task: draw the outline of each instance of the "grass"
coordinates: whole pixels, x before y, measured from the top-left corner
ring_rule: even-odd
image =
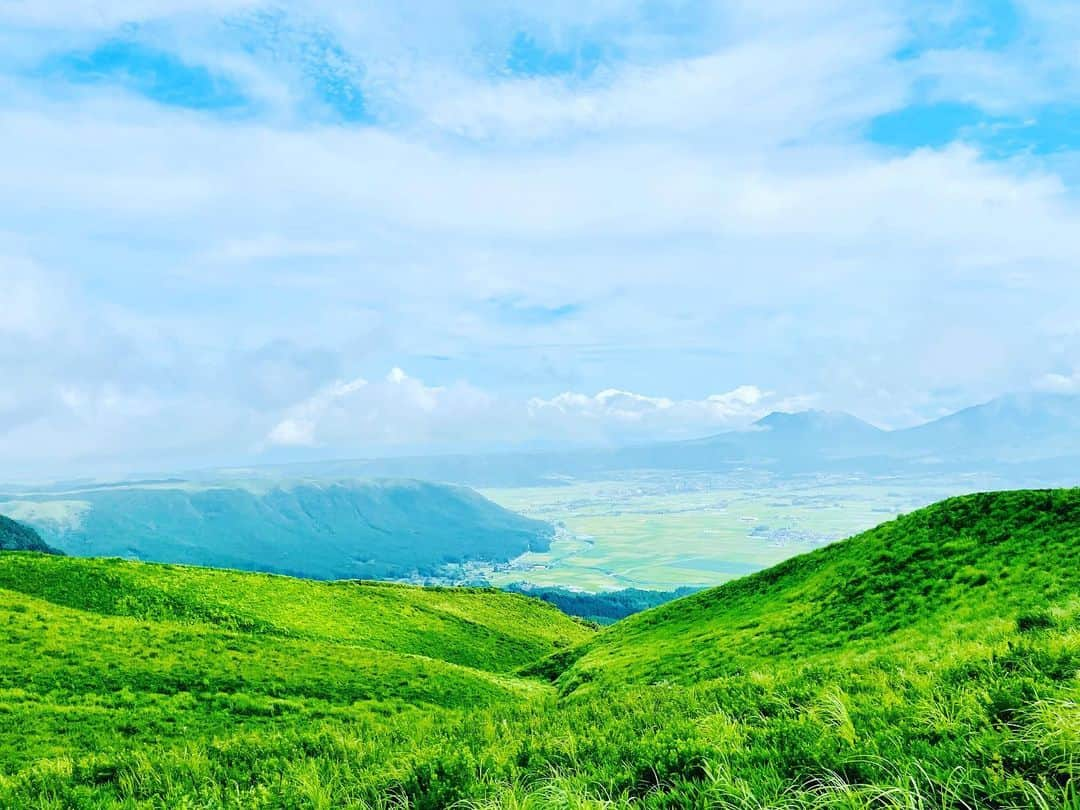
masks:
[[[775,665],[896,654],[932,654],[964,644],[1056,625],[1046,606],[1060,604],[1064,610],[1080,592],[1080,491],[1065,490],[984,494],[955,498],[884,524],[848,540],[793,558],[765,571],[628,618],[598,638],[567,678],[599,683],[669,681],[690,682],[746,669],[766,659]]]
[[[181,620],[230,630],[414,654],[484,670],[507,673],[558,648],[589,636],[588,628],[541,602],[496,590],[423,588],[388,583],[347,581],[324,583],[279,576],[198,567],[144,564],[114,559],[41,558],[29,555],[0,556],[0,586],[61,605],[108,616],[128,616],[148,620]]]
[[[1080,491],[1006,493],[951,500],[754,576],[656,608],[597,633],[532,600],[494,592],[309,582],[249,574],[19,554],[0,556],[0,808],[792,808],[935,809],[1080,807]]]

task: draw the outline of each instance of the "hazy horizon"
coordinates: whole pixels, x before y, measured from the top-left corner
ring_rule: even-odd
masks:
[[[898,437],[960,417],[968,417],[968,427],[987,442],[989,456],[975,461],[963,454],[971,448],[954,447],[957,462],[969,465],[968,473],[991,477],[1005,474],[1002,483],[1008,483],[1009,459],[993,457],[992,434],[1007,425],[972,422],[970,416],[997,408],[1014,409],[1010,416],[1019,417],[1025,440],[1032,442],[1032,459],[1042,459],[1012,484],[1030,486],[1041,479],[1055,482],[1061,478],[1060,463],[1080,450],[1065,442],[1048,450],[1038,444],[1048,436],[1059,443],[1072,427],[1072,421],[1063,421],[1059,412],[1041,412],[1053,404],[1080,405],[1080,396],[1053,392],[1011,392],[993,399],[968,405],[937,418],[902,427],[881,427],[848,412],[812,408],[770,411],[748,423],[729,426],[703,434],[677,438],[641,435],[621,440],[542,440],[442,446],[399,446],[371,455],[333,453],[333,447],[292,448],[258,457],[224,457],[218,462],[176,463],[157,467],[99,462],[91,465],[79,463],[0,479],[0,486],[25,487],[86,483],[103,485],[186,478],[211,480],[207,476],[225,476],[225,480],[242,480],[245,470],[257,475],[279,468],[305,470],[301,476],[320,475],[309,471],[332,468],[336,464],[421,459],[541,457],[596,451],[688,445],[705,440],[761,434],[775,427],[768,424],[774,416],[811,417],[803,425],[807,431],[854,428],[862,424],[886,437]],[[812,447],[808,458],[820,473],[828,459],[820,455],[822,448]],[[934,471],[928,467],[923,473],[928,481],[955,473],[956,469]],[[841,417],[847,420],[815,426],[814,416]],[[375,470],[373,477],[425,477],[414,472],[388,476]],[[883,448],[847,448],[854,461],[861,452]],[[358,470],[340,474],[343,478],[370,477]],[[628,460],[620,466],[629,471],[640,465]],[[557,474],[574,476],[573,464]],[[718,447],[717,463],[724,464],[723,447]],[[768,466],[751,461],[750,466],[765,471]],[[792,454],[800,455],[798,446],[790,447]]]

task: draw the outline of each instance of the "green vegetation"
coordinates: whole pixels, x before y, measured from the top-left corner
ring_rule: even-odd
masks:
[[[31,555],[0,556],[0,586],[60,606],[103,616],[125,616],[149,622],[171,621],[269,637],[411,654],[493,672],[508,672],[588,635],[586,628],[543,602],[488,589],[420,588],[398,584],[360,581],[316,582],[280,576],[204,568],[142,564],[113,559],[42,558]]]
[[[1080,594],[1080,489],[974,495],[953,499],[884,524],[863,534],[784,562],[772,568],[625,620],[598,640],[567,677],[592,683],[665,680],[687,683],[746,670],[766,659],[774,664],[829,662],[863,656],[869,661],[898,649],[933,656],[964,641],[980,642],[1010,628],[1018,615],[1057,604],[1067,611]]]
[[[112,556],[159,562],[208,565],[326,579],[357,578],[401,578],[436,573],[445,565],[472,560],[507,561],[525,552],[547,550],[554,530],[547,524],[512,513],[466,488],[415,481],[294,482],[290,483],[236,482],[229,485],[167,481],[93,487],[75,490],[21,493],[0,505],[1,510],[36,528],[55,547],[77,556]]]
[[[674,591],[656,591],[631,588],[605,592],[591,593],[556,587],[548,587],[514,583],[506,586],[506,590],[540,599],[555,606],[563,612],[572,616],[578,616],[602,625],[608,625],[633,614],[696,592],[697,588],[681,588]]]
[[[487,590],[430,589],[362,583],[313,583],[273,576],[17,553],[0,555],[0,803],[5,808],[668,808],[1055,808],[1080,809],[1080,490],[969,496],[948,501],[752,576],[638,614],[597,633],[535,599]]]
[[[0,551],[33,551],[56,554],[60,553],[49,547],[35,530],[28,526],[23,525],[3,515],[0,515]]]

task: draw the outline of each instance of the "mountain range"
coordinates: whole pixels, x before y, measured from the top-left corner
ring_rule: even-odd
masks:
[[[774,412],[755,422],[751,429],[723,433],[694,441],[659,446],[668,457],[681,458],[674,448],[682,448],[688,467],[701,462],[705,447],[713,452],[715,461],[726,460],[783,470],[805,471],[842,469],[880,471],[934,468],[990,472],[1043,469],[1055,476],[1064,461],[1080,457],[1080,397],[1060,394],[1018,394],[1004,396],[913,427],[885,431],[848,413],[814,410],[791,413]]]
[[[620,471],[642,469],[722,472],[749,466],[781,474],[824,472],[891,474],[938,472],[985,473],[1000,476],[1005,482],[1050,484],[1071,477],[1080,458],[1080,396],[1045,393],[1007,395],[911,428],[886,431],[847,413],[815,410],[768,414],[748,428],[687,441],[650,443],[611,448],[342,460],[203,472],[209,479],[236,477],[409,477],[483,487],[522,486],[556,482],[566,478],[599,477]]]

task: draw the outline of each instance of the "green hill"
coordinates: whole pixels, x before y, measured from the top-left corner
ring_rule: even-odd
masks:
[[[546,551],[554,534],[551,525],[509,512],[467,488],[407,480],[375,480],[331,483],[302,481],[285,483],[236,482],[228,484],[174,481],[111,485],[13,495],[0,509],[34,528],[54,547],[76,556],[113,556],[147,561],[217,566],[325,579],[356,578],[399,578],[438,571],[442,565],[472,560],[506,561],[530,550]]]
[[[690,683],[746,670],[766,659],[774,664],[827,661],[859,655],[875,656],[911,645],[926,654],[962,639],[987,638],[1019,619],[1080,596],[1080,489],[979,494],[951,499],[758,573],[625,619],[599,638],[561,681],[568,692],[587,684],[670,681]]]
[[[34,551],[53,554],[58,553],[44,542],[36,531],[28,526],[23,525],[3,515],[0,515],[0,551]]]
[[[515,706],[546,696],[550,689],[508,675],[525,663],[586,638],[593,631],[541,601],[493,590],[428,588],[363,582],[315,582],[270,575],[141,563],[10,553],[0,559],[0,807],[22,806],[27,792],[38,793],[40,773],[58,767],[72,779],[99,786],[91,791],[73,790],[58,806],[99,806],[88,798],[93,793],[115,794],[118,758],[131,764],[141,756],[185,756],[194,743],[205,757],[220,735],[271,742],[302,730],[353,727],[361,731],[390,717],[417,729],[430,727],[441,713],[498,705]]]
[[[410,654],[493,672],[508,672],[591,634],[586,626],[542,602],[492,589],[423,588],[399,584],[358,581],[318,582],[281,576],[216,569],[139,563],[113,559],[43,558],[16,554],[0,557],[0,588],[92,616],[129,617],[149,622],[176,622],[214,630]]]
[[[1080,808],[1080,490],[988,494],[953,499],[740,581],[665,604],[597,632],[535,599],[484,589],[432,589],[360,582],[313,582],[263,574],[17,553],[0,556],[0,808],[329,808],[673,810],[677,808],[880,809]]]

